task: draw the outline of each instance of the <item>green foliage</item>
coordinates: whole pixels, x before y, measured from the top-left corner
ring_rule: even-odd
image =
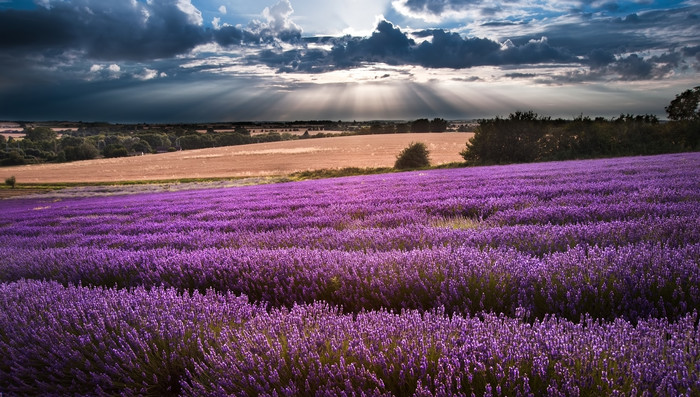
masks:
[[[233,133],[223,133],[216,135],[214,142],[215,141],[216,146],[227,146],[247,144],[252,142],[252,139],[249,134],[246,135],[235,132]]]
[[[110,144],[105,147],[103,151],[103,155],[107,158],[111,158],[124,157],[128,156],[127,148],[120,144]]]
[[[497,164],[534,161],[537,157],[538,153],[539,140],[546,135],[545,125],[552,120],[542,117],[531,111],[525,112],[516,111],[506,119],[498,118],[487,120],[482,120],[474,135],[467,144],[467,148],[460,153],[467,162],[475,164]]]
[[[692,89],[687,90],[675,97],[665,109],[670,120],[700,120],[700,86],[697,86]]]
[[[237,134],[249,136],[251,135],[249,130],[243,127],[237,126],[239,127],[236,127],[234,132]]]
[[[5,179],[5,184],[9,186],[14,189],[16,184],[16,180],[15,176],[11,176],[11,177]]]
[[[180,137],[176,143],[184,150],[197,149],[209,147],[213,147],[213,134],[205,134],[193,133],[195,134],[190,134]]]
[[[431,121],[424,118],[413,121],[410,126],[410,131],[414,133],[437,132],[444,132],[447,130],[448,122],[445,120],[440,118],[436,118]]]
[[[337,169],[325,169],[301,171],[293,173],[289,176],[294,180],[319,179],[339,177],[363,175],[370,175],[391,172],[392,168],[370,168],[348,167]]]
[[[26,163],[24,156],[24,152],[20,150],[14,150],[7,152],[1,152],[0,155],[1,160],[0,161],[0,165],[4,166],[21,165]]]
[[[553,120],[547,117],[541,117],[532,111],[512,113],[507,119],[498,118],[487,120],[483,120],[468,143],[466,149],[460,153],[467,163],[474,165],[517,163],[585,158],[656,154],[692,150],[698,147],[698,123],[691,121],[660,124],[655,116],[647,115],[641,116],[623,115],[613,119],[579,117],[573,120]]]
[[[436,118],[431,121],[430,128],[430,132],[444,132],[446,131],[448,126],[448,122],[445,120],[441,118]]]
[[[25,138],[30,140],[34,142],[47,141],[52,141],[56,139],[57,135],[55,131],[48,127],[36,127],[34,128],[27,128],[24,130],[25,134]]]
[[[131,149],[135,152],[143,154],[144,153],[150,153],[152,152],[152,148],[150,144],[146,141],[142,139],[139,139],[138,142],[134,143]]]
[[[410,143],[408,147],[404,148],[398,156],[394,166],[397,169],[406,169],[426,167],[430,165],[429,152],[425,144],[421,142]]]
[[[88,142],[84,142],[77,146],[69,146],[64,149],[64,153],[66,161],[73,161],[93,159],[99,155],[99,151],[95,146]]]
[[[144,141],[149,145],[149,153],[151,148],[167,148],[171,146],[171,141],[166,134],[158,133],[148,133],[146,134],[139,134],[135,136]],[[142,149],[138,151],[143,151]]]
[[[84,142],[84,138],[73,136],[67,135],[62,137],[59,141],[59,143],[60,147],[64,149],[71,146],[76,147],[80,145]]]

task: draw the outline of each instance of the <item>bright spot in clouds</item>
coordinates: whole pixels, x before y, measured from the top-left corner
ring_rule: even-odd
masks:
[[[421,117],[479,118],[532,109],[542,114],[563,117],[653,113],[665,117],[664,107],[677,94],[698,84],[700,69],[700,4],[677,0],[621,1],[614,4],[581,0],[489,2],[485,0],[267,0],[261,3],[238,0],[160,0],[107,2],[100,0],[41,0],[31,5],[25,0],[1,0],[0,5],[0,119],[66,119],[124,121],[190,121],[332,119],[413,119]]]

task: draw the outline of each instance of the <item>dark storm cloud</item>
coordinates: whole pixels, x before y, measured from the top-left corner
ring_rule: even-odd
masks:
[[[488,39],[470,38],[462,38],[459,34],[447,32],[435,29],[432,33],[432,41],[426,41],[416,48],[415,55],[416,62],[422,66],[433,67],[465,68],[487,63],[487,59],[492,57],[500,51],[501,45],[498,43]]]
[[[38,7],[30,10],[0,9],[0,51],[13,53],[17,55],[62,51],[75,51],[83,53],[89,58],[100,60],[131,60],[140,61],[167,58],[186,53],[198,45],[213,42],[226,46],[267,43],[277,40],[292,42],[301,39],[301,29],[288,20],[292,11],[288,1],[282,0],[277,5],[265,10],[266,21],[252,21],[247,28],[225,26],[218,30],[203,29],[200,12],[186,1],[158,0],[147,2],[81,0],[72,2],[52,1],[49,7]]]
[[[609,70],[616,73],[624,80],[637,80],[657,78],[663,78],[681,63],[681,55],[678,53],[666,53],[659,56],[655,56],[645,59],[636,54],[632,54],[626,57],[620,58],[609,66]]]
[[[0,50],[27,53],[61,50],[72,50],[84,52],[89,58],[109,60],[143,60],[169,57],[186,52],[195,46],[207,41],[207,34],[197,24],[192,15],[182,10],[174,1],[153,1],[148,4],[118,1],[114,2],[89,0],[74,2],[52,2],[50,8],[38,8],[31,10],[0,10]]]
[[[596,51],[603,51],[616,54],[634,52],[640,52],[652,49],[664,49],[688,45],[697,45],[700,33],[699,22],[688,16],[700,11],[700,6],[694,6],[670,10],[650,11],[633,17],[592,19],[574,23],[553,24],[545,27],[539,33],[549,38],[549,42],[554,46],[567,48],[576,55],[584,56]],[[510,38],[516,43],[529,40],[530,36],[516,36]]]
[[[612,69],[620,74],[625,79],[637,79],[650,77],[653,69],[653,65],[651,62],[647,61],[635,54],[631,54],[630,56],[618,60],[614,65]]]
[[[616,60],[613,53],[600,49],[593,49],[588,55],[588,64],[593,68],[600,68],[608,65]]]
[[[285,72],[318,72],[355,67],[363,64],[380,62],[392,65],[416,65],[428,68],[445,68],[460,69],[478,66],[488,66],[531,64],[557,62],[575,62],[576,60],[566,49],[556,48],[550,45],[546,38],[531,40],[521,45],[509,44],[505,46],[493,40],[480,38],[465,38],[458,34],[436,29],[417,32],[414,37],[431,38],[419,44],[388,21],[381,21],[372,35],[366,38],[346,37],[328,40],[326,44],[332,44],[331,51],[298,49],[280,53],[270,50],[266,50],[256,57],[254,62],[261,62]]]
[[[672,26],[675,31],[688,31],[685,36],[690,43],[679,42],[674,45],[688,57],[697,57],[698,44],[692,33],[698,31],[694,11],[700,12],[699,6],[629,15],[621,18],[589,19],[584,23],[559,24],[547,26],[537,33],[506,38],[505,44],[489,38],[468,37],[442,29],[431,29],[408,34],[387,21],[381,21],[370,37],[303,38],[301,28],[291,21],[292,7],[288,0],[283,0],[263,11],[263,21],[253,20],[245,27],[224,26],[219,29],[206,29],[202,27],[201,15],[188,1],[158,0],[147,2],[80,0],[71,2],[51,1],[48,8],[40,7],[30,10],[0,10],[0,54],[0,58],[24,59],[30,64],[27,54],[38,55],[38,63],[44,61],[46,66],[59,55],[73,51],[82,58],[105,61],[145,61],[170,58],[187,53],[199,44],[216,43],[227,48],[246,46],[254,49],[261,45],[259,53],[248,56],[241,62],[251,64],[259,62],[286,72],[321,72],[354,67],[367,63],[380,62],[392,65],[418,65],[430,68],[467,68],[471,67],[550,63],[574,63],[587,65],[594,69],[610,68],[623,76],[638,78],[655,75],[660,60],[621,58],[621,54],[633,54],[655,49],[665,49],[671,45],[665,34],[648,34],[655,28]],[[477,5],[480,0],[407,0],[406,5],[413,8],[441,12],[449,8]],[[493,21],[488,26],[501,29],[514,21]],[[308,46],[314,41],[333,47],[327,51]],[[277,44],[281,41],[293,44],[295,49],[284,51]],[[6,61],[0,70],[7,70],[12,62]]]

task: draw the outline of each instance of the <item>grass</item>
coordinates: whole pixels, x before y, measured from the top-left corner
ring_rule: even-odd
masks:
[[[293,180],[299,180],[320,179],[350,176],[367,175],[387,173],[395,172],[395,169],[388,167],[371,168],[349,167],[337,169],[327,169],[311,170],[296,172],[289,175],[289,178]]]
[[[454,162],[437,165],[417,168],[405,169],[400,170],[392,167],[378,167],[374,168],[370,167],[366,168],[354,167],[348,167],[337,169],[325,169],[302,171],[293,173],[289,175],[289,179],[296,180],[321,179],[328,178],[352,176],[368,175],[420,170],[444,169],[459,168],[466,167],[466,163]]]
[[[352,176],[370,175],[420,170],[455,168],[466,167],[464,163],[453,162],[438,165],[405,170],[401,170],[391,167],[352,167],[310,170],[295,172],[286,176],[267,176],[253,177],[247,176],[227,177],[184,178],[143,180],[109,181],[101,182],[63,182],[41,183],[23,183],[19,180],[13,189],[8,185],[0,185],[0,199],[4,198],[29,194],[54,191],[68,188],[112,186],[131,186],[144,185],[167,184],[210,183],[228,181],[241,181],[250,180],[250,185],[300,181]]]

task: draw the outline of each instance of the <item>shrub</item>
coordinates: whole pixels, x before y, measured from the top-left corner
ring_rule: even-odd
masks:
[[[406,169],[426,167],[430,165],[429,152],[425,144],[421,142],[410,143],[408,147],[404,148],[398,156],[394,166],[397,169]]]
[[[4,166],[21,165],[26,163],[25,159],[24,152],[20,150],[14,150],[9,152],[5,157],[0,160],[0,165]]]
[[[5,184],[9,185],[11,188],[15,188],[16,183],[16,179],[15,176],[11,176],[11,177],[5,179]]]
[[[68,161],[87,160],[96,158],[99,154],[98,150],[95,146],[88,142],[84,142],[76,146],[69,146],[64,149],[65,158]]]
[[[105,147],[103,153],[106,158],[111,158],[124,157],[128,156],[128,151],[123,145],[119,144],[110,144]]]

